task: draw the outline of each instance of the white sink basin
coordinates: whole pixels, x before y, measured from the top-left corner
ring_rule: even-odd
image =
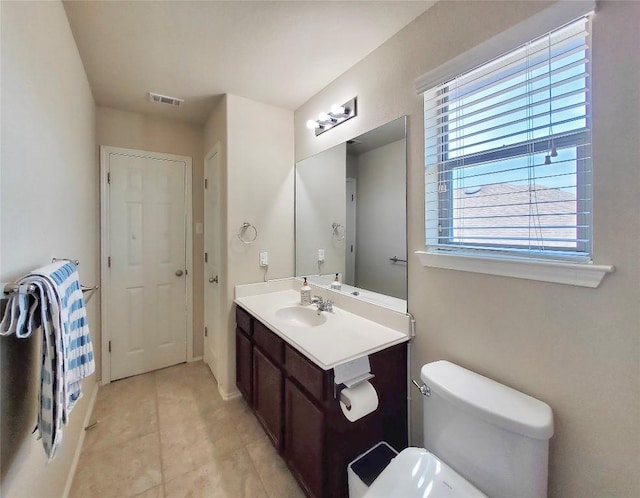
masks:
[[[281,308],[276,311],[276,317],[291,326],[301,327],[305,328],[318,326],[324,324],[327,319],[326,314],[322,313],[318,314],[317,310],[313,308],[307,308],[296,306],[290,306],[288,307]]]

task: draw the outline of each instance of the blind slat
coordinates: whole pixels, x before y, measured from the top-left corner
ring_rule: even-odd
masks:
[[[536,162],[535,156],[546,153],[551,147],[552,139],[558,150],[569,147],[573,148],[580,154],[577,160],[584,162],[591,161],[590,145],[588,130],[579,130],[566,133],[555,134],[550,137],[543,137],[532,142],[522,142],[494,149],[486,150],[446,160],[442,160],[439,164],[443,170],[451,169],[463,166],[468,168],[497,163],[502,160],[516,160],[534,156],[530,163],[532,167],[544,165],[544,162]],[[426,167],[430,168],[437,165],[442,154],[429,153],[425,150]]]
[[[532,245],[537,245],[531,238],[523,236],[499,236],[491,237],[483,236],[474,235],[467,237],[468,239],[481,240],[488,240],[497,239],[511,241],[522,241],[531,242]],[[588,240],[586,239],[576,238],[560,237],[548,237],[540,240],[546,242],[584,242]]]
[[[494,204],[489,207],[493,208],[504,208],[524,206],[528,206],[530,203],[508,203],[504,204]],[[539,201],[535,204],[541,205],[546,204],[555,204],[570,203],[575,204],[576,200],[551,200],[549,201]],[[462,211],[473,209],[486,209],[485,206],[461,206],[456,209]],[[444,220],[452,218],[450,216],[442,217],[438,217],[436,213],[436,218]],[[428,209],[427,212],[438,213],[438,210],[434,209]],[[451,209],[444,208],[443,211],[450,211]],[[579,214],[584,214],[588,212],[579,212]],[[591,199],[579,199],[582,201]]]
[[[531,127],[527,130],[520,130],[493,138],[467,144],[458,147],[450,148],[447,152],[451,154],[458,151],[462,151],[468,148],[489,144],[504,139],[518,136],[526,133],[530,133],[550,128],[550,124],[543,124],[535,127]],[[553,126],[558,127],[563,124],[567,124],[581,120],[585,120],[587,116],[586,114],[564,119],[564,120],[555,122]],[[460,141],[463,139],[459,139],[455,141]],[[451,142],[445,142],[448,144]]]
[[[512,167],[513,168],[497,168],[493,171],[473,173],[473,169],[481,171],[485,169],[480,166],[468,166],[465,168],[457,168],[464,170],[464,176],[457,178],[442,178],[443,172],[432,173],[427,176],[438,176],[440,184],[450,184],[474,178],[480,179],[484,177],[500,174],[519,172],[524,173],[530,173],[534,170],[539,169],[557,169],[560,164],[576,163],[576,160],[569,159],[553,162],[548,165],[542,163]],[[482,183],[465,183],[464,188],[482,187],[483,186],[507,183],[503,181],[498,182]],[[565,176],[569,174],[575,174],[575,171],[554,174],[536,175],[535,179],[546,178],[552,178],[556,176]],[[511,177],[508,183],[513,183],[519,180],[527,180],[526,175],[518,178]],[[583,161],[587,161],[586,157]]]
[[[522,100],[528,96],[520,95],[486,108],[482,108],[465,114],[460,113],[460,118],[454,115],[453,118],[445,122],[435,124],[426,131],[434,131],[424,136],[430,139],[439,139],[450,134],[458,134],[466,129],[494,120],[523,112],[533,107],[536,108],[546,107],[545,111],[522,119],[535,119],[536,117],[556,115],[571,108],[581,106],[586,106],[584,100],[573,104],[554,108],[553,103],[579,96],[588,90],[581,88],[561,93],[549,98],[545,98],[536,102],[533,106],[529,103],[514,107],[508,107],[507,110],[495,112],[489,116],[466,122],[469,118],[489,112]],[[580,80],[584,80],[586,73],[582,73],[564,82],[569,83]],[[465,122],[460,125],[457,123],[461,121]],[[538,93],[548,93],[548,91]]]
[[[531,116],[515,119],[496,125],[483,128],[477,131],[464,134],[465,139],[510,127],[546,117],[550,115],[549,111],[545,111]],[[492,121],[497,118],[503,117],[506,118],[515,113],[503,113],[494,117],[466,125],[450,131],[439,134],[438,139],[449,134],[458,133],[466,128],[473,126],[477,126],[483,122]],[[581,102],[553,110],[552,115],[568,111],[585,106],[584,102]],[[543,129],[546,127],[551,129],[555,126],[560,126],[568,121],[554,120],[550,118],[549,122],[538,128]],[[452,140],[441,140],[442,147],[457,142],[461,139],[456,138]],[[514,135],[512,133],[507,135],[499,135],[491,139],[491,142]],[[574,117],[571,121],[581,119],[585,119],[589,115],[585,113]],[[515,135],[528,131],[536,131],[530,128],[525,130],[521,130]],[[466,147],[471,147],[475,144],[471,143]]]
[[[548,65],[548,60],[530,67],[526,67],[514,73],[506,74],[497,81],[501,84],[496,87],[496,81],[488,82],[483,86],[472,91],[466,88],[466,84],[452,80],[446,87],[442,87],[435,91],[428,92],[425,96],[425,111],[436,111],[446,106],[448,101],[463,99],[470,103],[476,103],[478,99],[469,98],[487,89],[494,88],[494,92],[481,97],[485,99],[492,99],[510,91],[548,79],[575,67],[588,63],[589,61],[586,55],[572,62],[571,57],[586,49],[586,44],[582,44],[568,50],[564,53],[555,57],[551,62],[557,66],[536,76],[532,76],[537,69],[541,69]],[[506,88],[501,87],[509,82],[515,82]],[[530,72],[529,77],[521,80],[521,76],[525,75]],[[559,61],[565,61],[564,65],[558,66]],[[503,68],[497,68],[496,71],[503,71]]]

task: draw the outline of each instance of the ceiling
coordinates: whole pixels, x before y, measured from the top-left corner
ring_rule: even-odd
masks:
[[[95,100],[98,105],[170,117],[196,123],[204,123],[220,95],[231,93],[293,111],[430,7],[435,1],[179,1],[171,1],[65,1],[64,5]],[[149,91],[186,100],[182,107],[154,104],[146,100]]]

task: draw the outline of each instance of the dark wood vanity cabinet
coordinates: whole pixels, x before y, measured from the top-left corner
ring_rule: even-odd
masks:
[[[292,472],[305,491],[310,496],[323,497],[324,439],[325,430],[324,423],[324,412],[290,380],[285,380],[285,448],[284,453],[285,459]]]
[[[283,410],[282,412],[283,398],[282,386],[284,378],[281,369],[273,363],[256,347],[253,351],[254,375],[253,404],[254,412],[264,428],[275,447],[280,451],[282,448]]]
[[[386,441],[398,450],[407,447],[406,364],[406,344],[400,344],[370,355],[371,370],[376,375],[371,381],[378,393],[379,405],[377,410],[355,422],[348,421],[342,412],[334,390],[333,370],[323,370],[238,306],[236,310],[237,326],[236,338],[237,352],[237,385],[273,443],[280,453],[308,497],[326,498],[348,497],[347,464],[380,441]],[[247,354],[247,343],[252,350],[252,355]],[[251,379],[252,385],[246,386],[247,378]],[[246,334],[248,328],[253,334]]]
[[[252,357],[253,353],[251,318],[244,310],[237,308],[236,317],[236,384],[241,393],[246,400],[252,400],[253,396],[253,361]]]

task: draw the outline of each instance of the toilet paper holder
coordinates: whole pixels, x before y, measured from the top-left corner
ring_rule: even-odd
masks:
[[[350,400],[346,398],[342,392],[345,388],[349,387],[353,387],[363,382],[369,381],[375,377],[375,375],[370,373],[367,375],[357,379],[357,382],[350,383],[350,381],[348,386],[344,383],[340,384],[334,384],[334,398],[343,403],[348,410],[352,409]]]
[[[352,409],[351,408],[351,403],[344,395],[341,390],[340,394],[339,401],[343,403],[348,410]]]

